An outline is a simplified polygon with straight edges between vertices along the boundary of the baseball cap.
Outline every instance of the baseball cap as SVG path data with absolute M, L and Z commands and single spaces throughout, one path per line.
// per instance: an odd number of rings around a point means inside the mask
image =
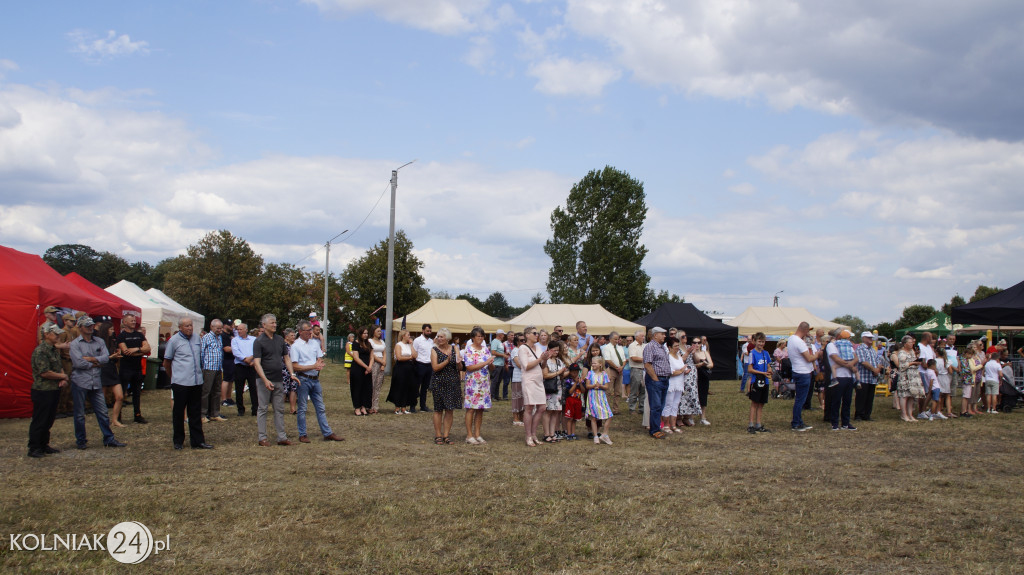
M 43 333 L 53 333 L 59 335 L 65 331 L 55 324 L 50 324 L 43 329 Z
M 312 318 L 317 317 L 317 313 L 315 312 L 310 312 L 309 317 Z
M 862 331 L 861 337 L 867 337 L 873 339 L 875 338 L 875 336 L 872 332 L 868 331 L 864 331 L 863 333 Z
M 661 327 L 655 327 L 651 329 L 652 333 L 667 333 L 667 330 Z
M 50 305 L 52 306 L 48 306 L 43 310 L 44 312 L 45 313 L 55 313 L 59 310 L 58 309 L 57 307 Z
M 95 325 L 95 323 L 91 317 L 87 315 L 80 317 L 76 322 L 78 327 L 86 327 Z
M 505 334 L 504 330 L 503 330 L 499 328 L 495 332 L 495 334 Z

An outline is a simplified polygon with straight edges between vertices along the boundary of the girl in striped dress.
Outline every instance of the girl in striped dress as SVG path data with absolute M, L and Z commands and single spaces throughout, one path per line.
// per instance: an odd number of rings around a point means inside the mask
M 597 444 L 603 441 L 611 446 L 612 442 L 608 434 L 610 421 L 613 416 L 612 410 L 608 400 L 607 393 L 609 378 L 606 372 L 603 358 L 597 356 L 592 358 L 591 369 L 587 376 L 586 386 L 588 390 L 587 412 L 590 417 L 590 423 L 594 436 L 594 443 Z M 604 434 L 597 433 L 599 424 L 603 424 Z

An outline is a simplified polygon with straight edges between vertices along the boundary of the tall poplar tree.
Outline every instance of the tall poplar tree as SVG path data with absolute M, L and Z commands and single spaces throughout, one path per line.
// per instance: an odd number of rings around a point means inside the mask
M 624 172 L 607 165 L 603 170 L 593 170 L 572 187 L 564 207 L 556 207 L 551 216 L 552 238 L 545 243 L 544 249 L 552 261 L 546 288 L 552 303 L 599 304 L 618 316 L 631 320 L 647 312 L 652 294 L 649 287 L 650 277 L 642 268 L 647 249 L 640 240 L 647 211 L 643 184 Z

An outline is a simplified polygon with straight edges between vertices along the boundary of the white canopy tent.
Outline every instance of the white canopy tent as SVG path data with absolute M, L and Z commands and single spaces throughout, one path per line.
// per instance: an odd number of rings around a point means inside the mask
M 205 316 L 186 308 L 157 288 L 151 288 L 145 292 L 165 301 L 176 311 L 186 317 L 192 318 L 196 329 L 201 330 L 205 328 Z
M 145 291 L 135 284 L 126 279 L 106 288 L 107 291 L 141 308 L 142 320 L 140 326 L 146 328 L 146 338 L 154 352 L 158 347 L 160 333 L 171 333 L 176 329 L 178 320 L 183 317 L 194 317 L 177 310 L 172 303 L 158 296 Z M 201 326 L 204 319 L 196 314 L 196 318 Z
M 793 333 L 801 321 L 807 321 L 814 329 L 821 328 L 828 331 L 838 327 L 850 328 L 849 327 L 825 320 L 800 307 L 765 307 L 751 306 L 738 316 L 723 323 L 737 327 L 740 336 L 749 336 L 757 332 L 762 332 L 769 336 L 787 336 Z

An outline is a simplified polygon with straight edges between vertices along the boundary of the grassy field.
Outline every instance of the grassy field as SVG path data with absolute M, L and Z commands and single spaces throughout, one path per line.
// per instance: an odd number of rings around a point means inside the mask
M 1024 468 L 1020 415 L 995 415 L 941 422 L 901 423 L 885 398 L 876 398 L 875 421 L 854 432 L 826 432 L 818 409 L 804 417 L 815 429 L 802 435 L 787 430 L 791 402 L 773 400 L 766 408 L 766 423 L 775 433 L 750 436 L 745 431 L 748 402 L 732 381 L 713 383 L 709 427 L 697 427 L 659 442 L 645 437 L 637 415 L 616 417 L 610 446 L 581 441 L 529 449 L 522 444 L 522 428 L 510 426 L 509 403 L 500 401 L 483 422 L 488 445 L 433 446 L 429 415 L 352 417 L 348 390 L 337 367 L 325 376 L 329 420 L 345 443 L 320 442 L 311 416 L 311 445 L 257 447 L 255 419 L 225 408 L 229 421 L 205 426 L 213 451 L 171 450 L 169 391 L 146 392 L 143 403 L 150 425 L 130 424 L 117 435 L 129 448 L 103 449 L 94 418 L 86 420 L 92 448 L 76 451 L 70 417 L 55 422 L 52 443 L 65 451 L 40 461 L 25 457 L 28 420 L 0 421 L 0 449 L 4 481 L 0 496 L 1 572 L 125 572 L 106 552 L 10 551 L 10 533 L 104 533 L 120 521 L 140 521 L 158 538 L 170 536 L 171 548 L 131 568 L 133 572 L 181 572 L 584 573 L 662 572 L 733 573 L 1007 573 L 1024 571 L 1024 519 L 1019 479 Z M 463 439 L 461 412 L 457 412 L 452 439 Z M 296 440 L 294 415 L 286 417 L 290 439 Z

